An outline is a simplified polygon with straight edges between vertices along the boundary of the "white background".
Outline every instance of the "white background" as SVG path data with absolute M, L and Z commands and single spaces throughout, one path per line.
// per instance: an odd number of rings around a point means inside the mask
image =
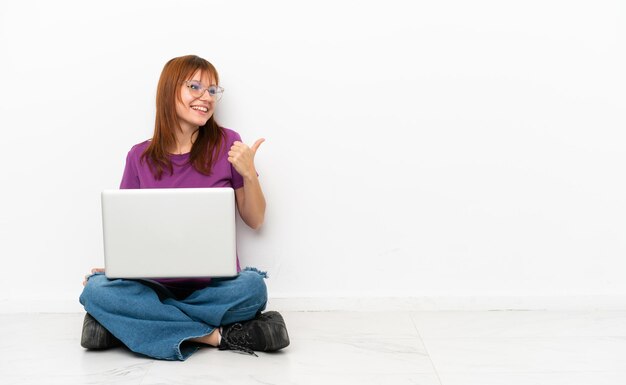
M 176 55 L 197 54 L 217 66 L 225 93 L 216 116 L 222 125 L 237 130 L 249 145 L 261 136 L 267 139 L 257 153 L 257 166 L 268 203 L 265 226 L 257 233 L 239 226 L 239 252 L 243 264 L 269 270 L 268 285 L 272 298 L 317 299 L 322 302 L 340 298 L 404 298 L 426 308 L 487 306 L 494 297 L 495 308 L 533 308 L 558 305 L 626 307 L 626 227 L 625 130 L 626 6 L 621 1 L 313 1 L 304 3 L 291 1 L 1 1 L 0 6 L 0 129 L 2 133 L 0 223 L 2 270 L 0 303 L 5 310 L 75 309 L 83 275 L 92 267 L 103 265 L 99 191 L 118 187 L 129 147 L 152 136 L 156 84 L 164 63 Z

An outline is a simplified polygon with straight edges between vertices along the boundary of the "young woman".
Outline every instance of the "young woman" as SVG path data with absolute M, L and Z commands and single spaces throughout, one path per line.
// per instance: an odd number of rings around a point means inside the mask
M 264 273 L 252 268 L 241 269 L 237 260 L 238 277 L 226 279 L 207 278 L 144 280 L 106 279 L 103 269 L 93 269 L 91 275 L 85 277 L 84 288 L 79 300 L 86 310 L 81 345 L 89 349 L 102 349 L 123 344 L 135 352 L 159 359 L 184 360 L 203 345 L 248 352 L 280 350 L 290 344 L 283 317 L 277 312 L 260 313 L 265 309 L 267 298 Z M 217 102 L 223 93 L 216 70 L 207 60 L 191 55 L 172 59 L 164 67 L 157 87 L 155 128 L 153 139 L 133 146 L 128 154 L 120 188 L 164 188 L 231 187 L 235 190 L 236 204 L 242 220 L 253 229 L 258 229 L 263 222 L 266 204 L 254 165 L 254 156 L 264 139 L 259 139 L 250 147 L 243 143 L 238 133 L 218 125 L 213 115 Z

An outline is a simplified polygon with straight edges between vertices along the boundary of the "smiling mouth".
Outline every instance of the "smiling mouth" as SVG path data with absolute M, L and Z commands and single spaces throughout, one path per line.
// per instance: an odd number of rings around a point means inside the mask
M 199 106 L 191 106 L 191 108 L 197 111 L 206 112 L 204 113 L 208 112 L 208 108 L 207 107 Z

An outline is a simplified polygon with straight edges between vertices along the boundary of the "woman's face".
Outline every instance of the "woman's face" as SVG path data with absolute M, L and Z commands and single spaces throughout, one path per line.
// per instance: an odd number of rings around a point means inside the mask
M 188 81 L 200 82 L 203 91 L 202 95 L 198 97 L 193 96 L 187 83 L 183 83 L 180 88 L 181 101 L 176 100 L 176 111 L 179 123 L 183 131 L 190 130 L 195 130 L 200 126 L 204 126 L 213 114 L 215 105 L 215 99 L 209 93 L 206 88 L 214 84 L 212 79 L 206 74 L 203 75 L 199 69 Z

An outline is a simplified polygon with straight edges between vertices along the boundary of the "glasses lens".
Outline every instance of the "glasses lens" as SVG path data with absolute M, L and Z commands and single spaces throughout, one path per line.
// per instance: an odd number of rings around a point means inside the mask
M 222 93 L 223 90 L 220 87 L 216 86 L 212 86 L 208 88 L 208 90 L 209 94 L 218 101 L 219 100 L 221 99 Z
M 199 82 L 195 81 L 189 81 L 188 83 L 188 87 L 190 91 L 190 92 L 193 96 L 198 97 L 203 93 L 203 88 L 201 84 Z

